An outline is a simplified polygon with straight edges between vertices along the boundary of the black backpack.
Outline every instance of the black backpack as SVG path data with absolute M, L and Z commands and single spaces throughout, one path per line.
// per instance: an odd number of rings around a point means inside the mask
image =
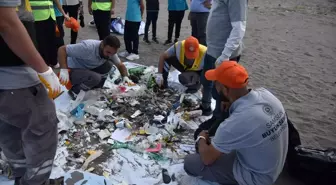
M 289 140 L 288 151 L 286 161 L 286 169 L 291 176 L 301 181 L 307 185 L 336 185 L 336 149 L 329 149 L 323 150 L 306 147 L 301 146 L 301 142 L 300 138 L 299 133 L 290 120 L 288 119 L 289 136 Z

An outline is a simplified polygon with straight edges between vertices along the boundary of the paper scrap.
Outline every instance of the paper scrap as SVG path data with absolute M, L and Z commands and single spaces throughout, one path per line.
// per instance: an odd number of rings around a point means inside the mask
M 88 167 L 89 163 L 96 159 L 100 156 L 101 156 L 103 152 L 99 150 L 100 151 L 97 151 L 93 154 L 88 157 L 85 161 L 82 167 L 80 168 L 83 170 L 84 170 Z
M 137 110 L 132 116 L 131 114 L 131 118 L 134 118 L 140 115 L 141 114 L 143 113 L 139 110 Z
M 98 134 L 98 136 L 101 137 L 99 138 L 103 140 L 104 139 L 111 136 L 111 134 L 106 128 L 105 130 L 101 130 Z
M 131 134 L 131 133 L 132 132 L 127 129 L 116 129 L 112 134 L 111 138 L 117 141 L 125 143 L 126 142 L 130 140 L 128 139 Z

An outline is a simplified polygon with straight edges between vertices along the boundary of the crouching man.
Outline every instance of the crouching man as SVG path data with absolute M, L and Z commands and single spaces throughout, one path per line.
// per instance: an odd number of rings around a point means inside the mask
M 116 53 L 120 47 L 120 42 L 118 38 L 114 36 L 107 36 L 104 40 L 100 41 L 96 40 L 85 40 L 77 44 L 72 44 L 60 47 L 58 51 L 58 57 L 61 69 L 59 78 L 62 84 L 65 85 L 70 81 L 73 87 L 69 90 L 69 94 L 74 100 L 81 89 L 85 91 L 95 88 L 102 88 L 112 67 L 112 64 L 116 66 L 120 72 L 123 78 L 123 83 L 133 83 L 128 77 L 127 69 L 126 69 L 125 65 L 121 62 Z
M 283 168 L 287 152 L 288 142 L 288 130 L 287 119 L 283 105 L 274 95 L 264 88 L 250 90 L 247 88 L 248 80 L 248 74 L 242 66 L 233 61 L 225 61 L 215 69 L 206 71 L 205 76 L 208 80 L 215 81 L 215 87 L 219 94 L 223 94 L 228 99 L 231 104 L 228 110 L 230 114 L 228 118 L 223 122 L 219 126 L 214 137 L 210 140 L 207 131 L 202 131 L 196 140 L 198 147 L 199 154 L 191 154 L 186 157 L 184 166 L 185 170 L 189 175 L 203 178 L 203 179 L 223 184 L 256 185 L 269 185 L 275 182 Z
M 200 89 L 201 85 L 200 80 L 200 75 L 203 68 L 204 62 L 204 58 L 207 48 L 199 43 L 195 37 L 190 36 L 185 40 L 176 43 L 172 46 L 160 56 L 160 59 L 158 68 L 158 72 L 156 75 L 156 83 L 163 88 L 167 88 L 168 86 L 167 78 L 168 78 L 170 67 L 172 66 L 176 69 L 181 72 L 179 79 L 180 83 L 188 88 L 186 92 L 188 93 L 192 93 L 196 92 Z

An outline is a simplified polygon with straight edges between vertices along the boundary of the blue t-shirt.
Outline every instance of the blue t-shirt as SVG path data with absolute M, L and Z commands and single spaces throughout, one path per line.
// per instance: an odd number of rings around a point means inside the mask
M 190 6 L 190 12 L 209 12 L 210 10 L 210 9 L 204 6 L 203 3 L 206 1 L 210 1 L 210 2 L 213 0 L 192 0 Z
M 168 0 L 168 11 L 179 11 L 188 10 L 188 5 L 186 1 L 187 0 Z
M 127 5 L 126 16 L 126 20 L 128 21 L 137 22 L 141 22 L 141 15 L 140 4 L 140 0 L 127 0 Z
M 236 152 L 237 156 L 234 163 L 233 169 L 233 173 L 236 180 L 240 185 L 270 185 L 274 183 L 281 172 L 285 162 L 288 144 L 288 130 L 287 119 L 284 108 L 281 103 L 274 95 L 264 88 L 252 90 L 246 95 L 235 101 L 231 106 L 229 111 L 230 115 L 219 127 L 212 141 L 212 145 L 218 150 L 223 153 Z
M 55 16 L 58 17 L 59 17 L 64 15 L 60 12 L 55 3 L 53 3 L 54 10 L 55 12 Z M 63 0 L 59 0 L 60 4 L 63 5 Z

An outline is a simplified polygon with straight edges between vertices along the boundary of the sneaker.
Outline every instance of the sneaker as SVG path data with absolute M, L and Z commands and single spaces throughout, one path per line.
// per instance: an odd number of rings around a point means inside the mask
M 173 42 L 170 40 L 166 40 L 164 44 L 165 45 L 171 44 Z
M 55 69 L 60 68 L 60 64 L 58 63 L 52 67 Z
M 143 38 L 143 41 L 147 43 L 148 44 L 150 44 L 150 40 L 149 42 L 148 38 Z
M 175 38 L 174 41 L 174 43 L 178 42 L 178 38 Z
M 158 42 L 157 38 L 153 38 L 152 41 L 153 41 L 158 44 L 159 44 L 159 40 Z
M 209 107 L 206 109 L 201 106 L 196 110 L 202 110 L 202 115 L 205 116 L 210 116 L 211 115 L 213 111 L 212 111 L 211 107 Z
M 130 55 L 126 57 L 126 59 L 131 61 L 136 60 L 138 60 L 140 58 L 138 54 L 131 53 Z
M 120 57 L 126 58 L 131 54 L 129 52 L 125 51 L 118 53 L 119 58 Z
M 68 93 L 72 100 L 76 100 L 78 94 L 74 93 L 71 88 L 68 92 Z

